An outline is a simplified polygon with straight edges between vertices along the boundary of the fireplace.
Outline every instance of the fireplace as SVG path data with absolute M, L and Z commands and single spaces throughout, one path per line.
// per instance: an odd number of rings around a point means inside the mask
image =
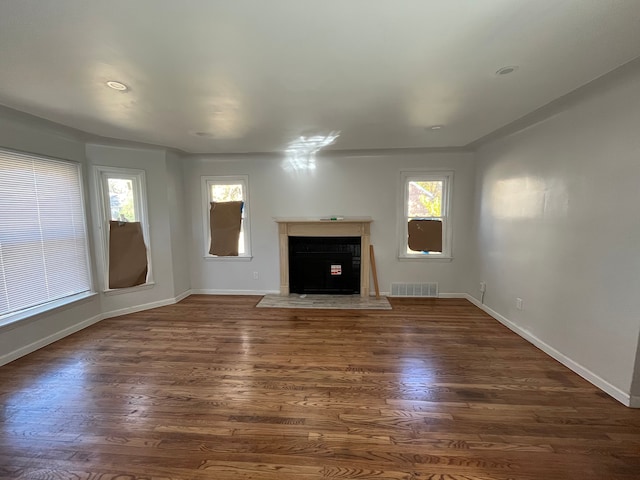
M 276 218 L 279 230 L 280 264 L 280 294 L 285 296 L 291 293 L 330 293 L 359 294 L 364 297 L 369 297 L 369 277 L 370 273 L 369 254 L 371 218 L 365 217 L 353 218 L 348 217 L 340 220 L 329 220 L 302 218 Z M 307 266 L 301 267 L 296 258 L 292 269 L 290 267 L 290 249 L 294 250 Z M 312 279 L 303 281 L 302 291 L 298 283 L 301 274 L 299 270 L 310 271 Z M 310 245 L 307 247 L 300 247 L 305 243 Z M 335 247 L 342 242 L 342 247 Z M 339 250 L 333 252 L 327 250 Z
M 308 294 L 360 294 L 361 239 L 357 237 L 303 237 L 289 236 L 289 287 L 290 293 Z

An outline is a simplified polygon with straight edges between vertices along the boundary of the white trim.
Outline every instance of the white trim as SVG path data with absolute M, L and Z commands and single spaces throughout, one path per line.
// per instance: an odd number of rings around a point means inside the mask
M 96 296 L 97 292 L 88 291 L 65 297 L 39 305 L 5 315 L 0 318 L 0 331 L 10 329 L 24 324 L 31 320 L 36 320 L 44 314 L 51 314 L 62 309 L 73 307 L 75 304 Z
M 207 255 L 202 258 L 206 261 L 215 261 L 219 262 L 230 261 L 250 261 L 254 258 L 251 256 L 240 255 L 236 256 L 225 256 L 221 257 L 217 256 Z
M 192 294 L 192 291 L 189 289 L 174 297 L 174 303 L 178 303 Z
M 456 299 L 461 298 L 465 299 L 467 298 L 467 294 L 463 293 L 439 293 L 437 298 L 452 298 Z
M 416 260 L 421 261 L 435 262 L 448 263 L 453 261 L 453 257 L 447 256 L 442 256 L 426 255 L 419 256 L 421 255 L 405 256 L 399 256 L 398 259 L 401 262 L 412 261 Z
M 134 306 L 111 311 L 103 313 L 103 319 L 111 318 L 128 314 L 142 311 L 160 307 L 170 305 L 177 303 L 176 297 Z
M 280 294 L 280 290 L 237 290 L 215 289 L 192 289 L 190 293 L 194 294 L 217 295 L 259 295 L 276 294 Z
M 59 331 L 46 337 L 8 353 L 0 356 L 0 366 L 11 362 L 21 357 L 29 354 L 56 341 L 81 330 L 98 322 L 103 319 L 102 315 L 97 315 L 95 316 Z
M 626 406 L 631 407 L 640 408 L 640 397 L 631 397 L 630 394 L 613 385 L 588 369 L 546 343 L 530 332 L 520 327 L 486 305 L 482 304 L 476 299 L 469 294 L 465 294 L 465 298 L 520 336 L 589 382 Z
M 155 282 L 149 282 L 137 286 L 118 289 L 108 289 L 102 292 L 104 295 L 109 296 L 122 294 L 133 293 L 138 291 L 150 289 L 155 286 Z

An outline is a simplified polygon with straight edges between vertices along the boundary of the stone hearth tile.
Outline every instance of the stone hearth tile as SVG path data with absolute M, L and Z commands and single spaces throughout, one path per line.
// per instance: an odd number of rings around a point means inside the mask
M 324 309 L 367 309 L 390 310 L 393 309 L 385 296 L 378 299 L 374 297 L 364 298 L 358 295 L 308 295 L 292 294 L 288 296 L 272 295 L 265 295 L 261 301 L 257 305 L 258 308 L 301 308 Z

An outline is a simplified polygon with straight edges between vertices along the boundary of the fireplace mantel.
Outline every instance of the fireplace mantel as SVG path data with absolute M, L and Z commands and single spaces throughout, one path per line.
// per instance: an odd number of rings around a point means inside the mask
M 288 236 L 331 237 L 361 237 L 361 260 L 360 293 L 362 297 L 369 297 L 369 285 L 370 267 L 369 256 L 370 234 L 370 225 L 373 220 L 369 217 L 346 217 L 339 220 L 327 220 L 319 218 L 274 218 L 275 222 L 278 223 L 279 233 L 280 267 L 280 294 L 284 296 L 289 295 L 289 253 Z

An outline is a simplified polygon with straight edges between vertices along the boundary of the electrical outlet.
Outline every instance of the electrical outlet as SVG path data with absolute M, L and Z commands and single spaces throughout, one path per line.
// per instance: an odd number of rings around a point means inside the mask
M 257 271 L 254 271 L 253 274 L 253 279 L 256 280 L 259 278 L 259 275 Z
M 484 282 L 480 282 L 480 292 L 483 293 L 486 291 L 486 283 Z
M 516 297 L 516 306 L 517 310 L 523 310 L 523 299 L 518 297 L 517 299 Z

